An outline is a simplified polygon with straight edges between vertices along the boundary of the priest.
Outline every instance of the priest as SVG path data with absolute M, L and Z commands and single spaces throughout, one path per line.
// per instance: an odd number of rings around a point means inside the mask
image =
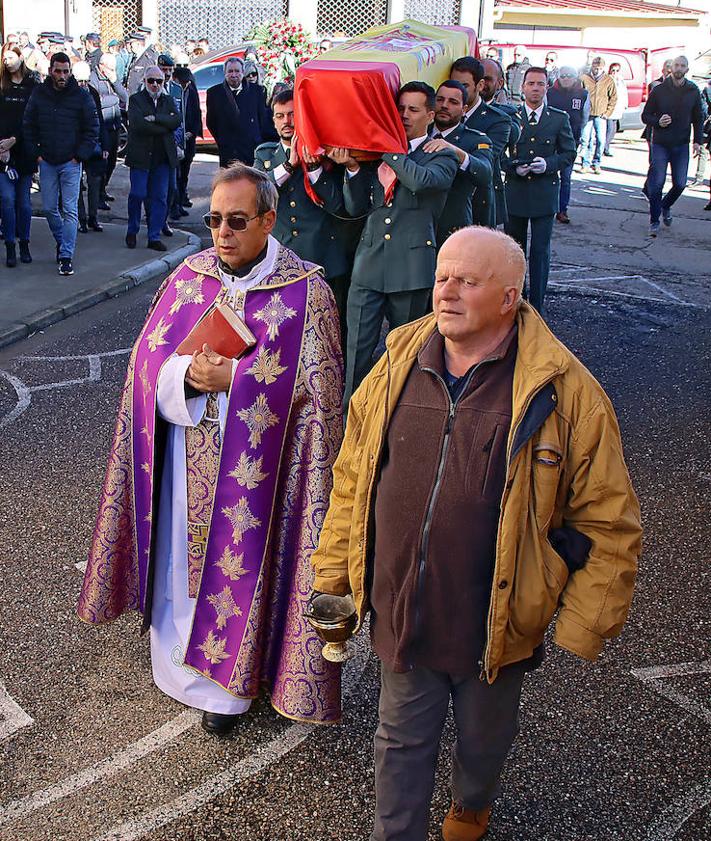
M 287 718 L 314 723 L 336 723 L 340 717 L 340 672 L 321 658 L 319 642 L 302 617 L 312 583 L 310 557 L 317 544 L 331 489 L 331 468 L 341 442 L 343 375 L 337 309 L 320 267 L 302 260 L 272 237 L 278 194 L 266 175 L 238 162 L 216 174 L 206 221 L 215 246 L 185 260 L 160 288 L 131 355 L 78 609 L 81 620 L 97 624 L 112 621 L 129 609 L 137 609 L 150 636 L 153 677 L 160 690 L 187 705 L 203 710 L 202 727 L 221 736 L 229 732 L 264 687 L 274 708 Z M 229 304 L 257 339 L 236 361 L 222 356 L 205 343 L 190 355 L 176 352 L 196 324 L 218 304 Z

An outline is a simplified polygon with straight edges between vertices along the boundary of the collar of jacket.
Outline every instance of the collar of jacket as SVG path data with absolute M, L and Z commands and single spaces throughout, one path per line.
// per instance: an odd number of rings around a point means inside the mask
M 51 76 L 47 76 L 43 83 L 47 90 L 54 95 L 62 95 L 79 88 L 78 83 L 74 77 L 70 76 L 64 89 L 60 90 L 55 89 L 53 85 L 53 81 Z
M 512 437 L 538 393 L 545 389 L 557 377 L 567 371 L 573 355 L 554 335 L 540 316 L 531 306 L 524 302 L 520 306 L 516 320 L 518 331 L 518 349 L 513 381 L 512 402 Z M 385 408 L 384 429 L 395 408 L 405 380 L 421 349 L 429 338 L 436 323 L 435 316 L 431 314 L 393 331 L 386 338 L 386 350 L 389 362 L 386 375 L 389 379 Z

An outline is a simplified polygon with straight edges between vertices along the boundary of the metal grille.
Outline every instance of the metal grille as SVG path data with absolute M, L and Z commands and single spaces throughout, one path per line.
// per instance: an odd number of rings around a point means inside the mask
M 373 26 L 386 24 L 387 20 L 387 0 L 322 0 L 318 0 L 317 13 L 317 30 L 320 35 L 327 35 L 335 37 L 347 36 L 351 37 L 357 35 Z
M 286 15 L 286 0 L 251 0 L 247 3 L 233 0 L 159 0 L 159 30 L 161 43 L 168 48 L 172 43 L 183 44 L 187 38 L 208 37 L 211 50 L 225 48 L 244 40 L 245 36 L 255 25 L 271 19 L 279 19 Z
M 456 25 L 460 23 L 461 7 L 461 0 L 406 0 L 404 8 L 406 18 L 411 18 L 432 25 Z
M 104 46 L 112 39 L 123 39 L 131 34 L 141 23 L 141 0 L 92 0 L 92 29 L 101 35 L 101 42 Z

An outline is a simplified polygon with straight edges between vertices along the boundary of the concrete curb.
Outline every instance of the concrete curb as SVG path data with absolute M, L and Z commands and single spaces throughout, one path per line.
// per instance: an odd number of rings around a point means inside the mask
M 188 240 L 187 244 L 158 258 L 124 271 L 111 280 L 58 302 L 51 307 L 36 311 L 19 321 L 0 328 L 0 349 L 28 337 L 36 332 L 106 300 L 123 294 L 133 288 L 156 278 L 165 276 L 176 267 L 188 256 L 201 250 L 202 246 L 201 241 L 195 234 L 185 231 Z

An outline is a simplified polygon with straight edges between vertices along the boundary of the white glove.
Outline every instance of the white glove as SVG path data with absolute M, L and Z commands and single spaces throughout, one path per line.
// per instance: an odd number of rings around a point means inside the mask
M 516 167 L 516 174 L 523 177 L 529 173 L 530 169 L 530 165 L 520 165 Z
M 546 170 L 547 167 L 545 159 L 541 157 L 536 157 L 531 161 L 530 168 L 531 172 L 535 174 L 543 174 Z

